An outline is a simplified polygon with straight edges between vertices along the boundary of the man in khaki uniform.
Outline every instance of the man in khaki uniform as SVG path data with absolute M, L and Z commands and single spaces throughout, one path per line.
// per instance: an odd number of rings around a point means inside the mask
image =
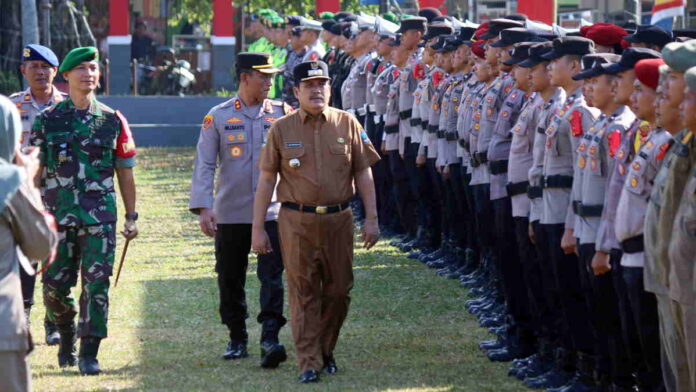
M 696 155 L 691 149 L 689 153 L 690 175 L 680 199 L 679 206 L 674 221 L 668 255 L 671 266 L 669 277 L 669 294 L 672 301 L 672 311 L 678 335 L 685 344 L 686 357 L 690 376 L 691 390 L 696 390 L 696 263 L 694 257 L 696 250 L 696 169 Z M 685 84 L 684 100 L 682 106 L 683 125 L 692 132 L 696 129 L 696 116 L 693 111 L 696 107 L 696 67 L 692 67 L 684 74 Z
M 363 232 L 366 249 L 371 248 L 379 238 L 374 185 L 371 168 L 380 158 L 362 127 L 353 116 L 344 111 L 329 107 L 330 85 L 327 65 L 322 62 L 305 62 L 296 66 L 293 73 L 296 84 L 295 93 L 300 103 L 300 110 L 277 120 L 271 128 L 259 162 L 261 172 L 255 197 L 252 236 L 252 249 L 262 255 L 273 250 L 264 228 L 264 218 L 272 197 L 277 175 L 281 175 L 276 192 L 282 207 L 279 217 L 279 227 L 283 260 L 286 270 L 293 337 L 296 347 L 298 365 L 301 371 L 299 382 L 306 383 L 319 381 L 318 370 L 324 369 L 330 375 L 337 371 L 333 353 L 350 301 L 349 293 L 352 287 L 353 225 L 349 202 L 355 193 L 354 182 L 362 199 L 366 214 Z

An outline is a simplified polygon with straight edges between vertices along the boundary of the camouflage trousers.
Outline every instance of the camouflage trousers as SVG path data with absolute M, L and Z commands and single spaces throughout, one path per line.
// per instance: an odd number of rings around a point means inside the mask
M 48 318 L 57 324 L 65 324 L 73 321 L 78 312 L 72 290 L 77 283 L 78 271 L 81 276 L 82 291 L 79 302 L 78 337 L 90 336 L 103 338 L 107 337 L 107 329 L 109 277 L 112 275 L 115 249 L 115 223 L 110 223 L 79 228 L 58 226 L 59 241 L 56 259 L 43 275 L 43 292 Z

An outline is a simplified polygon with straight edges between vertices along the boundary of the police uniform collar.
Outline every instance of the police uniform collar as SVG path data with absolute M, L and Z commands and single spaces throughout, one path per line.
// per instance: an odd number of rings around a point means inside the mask
M 52 105 L 63 101 L 67 95 L 62 92 L 54 86 L 52 86 L 52 91 L 51 96 L 47 105 Z M 31 92 L 31 88 L 30 87 L 25 90 L 19 93 L 22 97 L 22 103 L 26 103 L 29 102 L 33 106 L 39 110 L 39 106 Z
M 99 104 L 96 99 L 97 98 L 92 98 L 88 111 L 92 115 L 97 117 L 101 117 L 103 113 Z M 69 96 L 65 101 L 66 108 L 75 111 L 80 110 L 75 107 L 74 103 Z
M 308 119 L 313 119 L 317 118 L 322 119 L 325 121 L 327 118 L 327 111 L 331 109 L 329 107 L 325 107 L 325 108 L 322 112 L 317 115 L 313 115 L 306 111 L 305 109 L 301 108 L 297 110 L 299 113 L 301 120 L 302 123 L 306 123 Z

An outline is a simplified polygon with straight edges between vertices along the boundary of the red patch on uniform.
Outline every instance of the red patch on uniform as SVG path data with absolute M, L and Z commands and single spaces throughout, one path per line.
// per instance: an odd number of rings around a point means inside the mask
M 418 63 L 414 65 L 413 70 L 413 76 L 417 79 L 423 79 L 425 76 L 425 68 L 424 64 L 420 63 Z
M 241 105 L 241 101 L 238 99 L 236 99 L 234 103 L 234 106 L 236 110 L 240 110 L 242 106 Z
M 400 75 L 400 74 L 399 70 L 395 68 L 392 72 L 394 79 L 398 79 Z
M 570 121 L 571 125 L 572 135 L 575 137 L 579 137 L 583 135 L 582 116 L 581 112 L 577 110 L 575 110 L 571 115 Z
M 667 142 L 667 143 L 662 144 L 659 148 L 660 151 L 656 158 L 659 161 L 663 159 L 666 153 L 669 148 L 671 143 Z
M 378 66 L 377 73 L 380 74 L 382 73 L 384 69 L 384 65 L 382 64 L 381 64 Z
M 120 158 L 133 158 L 136 154 L 136 150 L 134 140 L 130 129 L 127 121 L 120 111 L 115 111 L 116 115 L 121 122 L 121 131 L 117 139 L 117 143 L 116 156 Z
M 439 71 L 435 71 L 437 72 L 434 72 L 432 77 L 433 83 L 433 85 L 437 87 L 442 81 L 443 79 L 443 73 Z
M 365 72 L 370 72 L 371 68 L 373 67 L 373 63 L 372 61 L 368 61 L 365 65 Z
M 610 157 L 614 157 L 621 143 L 621 135 L 619 131 L 613 131 L 607 136 L 608 140 L 609 153 Z

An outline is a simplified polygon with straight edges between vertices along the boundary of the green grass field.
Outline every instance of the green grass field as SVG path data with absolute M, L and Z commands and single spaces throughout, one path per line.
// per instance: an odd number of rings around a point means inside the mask
M 290 358 L 276 370 L 264 370 L 259 367 L 258 344 L 260 329 L 254 318 L 258 311 L 258 281 L 255 275 L 255 261 L 251 260 L 247 286 L 249 307 L 250 358 L 239 361 L 225 361 L 220 358 L 227 339 L 225 327 L 220 324 L 217 312 L 218 302 L 212 240 L 200 234 L 197 222 L 187 209 L 193 154 L 192 148 L 140 149 L 136 171 L 140 237 L 132 243 L 118 288 L 112 285 L 109 338 L 103 341 L 99 358 L 104 374 L 98 377 L 81 377 L 75 368 L 64 370 L 57 367 L 56 348 L 43 344 L 41 289 L 37 284 L 37 304 L 32 314 L 32 326 L 37 346 L 30 358 L 35 391 L 396 391 L 429 392 L 458 391 L 485 392 L 526 391 L 521 384 L 506 376 L 507 365 L 490 363 L 476 347 L 479 341 L 490 337 L 464 309 L 465 291 L 454 281 L 437 277 L 420 263 L 408 259 L 382 241 L 370 252 L 356 248 L 353 302 L 335 354 L 340 370 L 336 376 L 324 376 L 318 385 L 299 385 L 289 327 L 282 330 L 281 339 L 288 349 Z M 117 261 L 124 244 L 119 238 Z

